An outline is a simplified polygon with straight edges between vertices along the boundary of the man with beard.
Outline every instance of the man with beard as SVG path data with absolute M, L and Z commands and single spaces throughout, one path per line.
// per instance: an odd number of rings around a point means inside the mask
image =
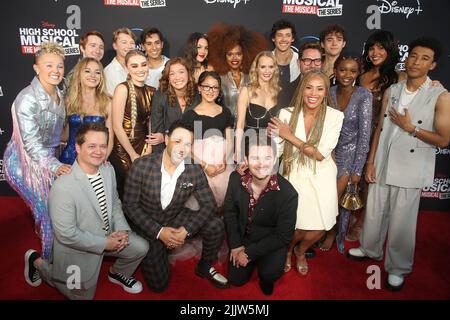
M 258 268 L 260 288 L 265 295 L 273 294 L 274 283 L 284 274 L 284 266 L 288 247 L 293 237 L 297 214 L 298 194 L 290 183 L 278 173 L 274 167 L 277 162 L 275 143 L 268 138 L 255 136 L 250 139 L 246 146 L 245 155 L 245 161 L 249 169 L 246 174 L 242 176 L 237 172 L 231 173 L 224 206 L 224 217 L 230 251 L 230 259 L 228 268 L 230 283 L 236 286 L 241 286 L 248 282 L 254 268 Z
M 125 188 L 124 201 L 124 212 L 134 227 L 135 231 L 149 241 L 149 251 L 142 263 L 142 270 L 144 278 L 149 288 L 155 292 L 162 292 L 167 289 L 170 273 L 168 258 L 169 251 L 183 245 L 186 239 L 198 235 L 202 235 L 202 255 L 195 271 L 197 275 L 208 280 L 215 286 L 219 288 L 228 288 L 228 280 L 215 270 L 212 263 L 216 260 L 225 235 L 224 225 L 221 219 L 215 215 L 217 205 L 204 173 L 200 165 L 194 164 L 185 164 L 185 159 L 190 156 L 193 140 L 193 129 L 180 121 L 175 121 L 170 127 L 165 139 L 166 147 L 162 153 L 156 153 L 136 159 L 129 172 Z M 198 210 L 187 208 L 192 201 L 192 196 L 197 202 Z

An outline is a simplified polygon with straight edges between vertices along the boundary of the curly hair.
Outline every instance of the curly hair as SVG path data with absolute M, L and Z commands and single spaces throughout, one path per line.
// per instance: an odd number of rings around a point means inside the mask
M 170 68 L 176 64 L 180 64 L 185 67 L 188 75 L 188 81 L 185 93 L 186 104 L 189 105 L 193 102 L 195 95 L 196 91 L 196 87 L 195 82 L 192 75 L 189 71 L 189 65 L 185 59 L 180 57 L 176 57 L 169 60 L 166 64 L 161 76 L 159 91 L 166 94 L 168 100 L 169 106 L 174 107 L 176 99 L 176 94 L 174 89 L 170 83 L 169 78 Z
M 341 26 L 337 24 L 332 24 L 334 25 L 329 25 L 324 28 L 320 33 L 319 39 L 320 37 L 320 42 L 324 42 L 327 35 L 332 34 L 341 34 L 343 38 L 344 41 L 346 41 L 346 34 L 345 29 Z
M 92 62 L 97 64 L 100 70 L 100 81 L 95 90 L 95 98 L 98 108 L 100 114 L 106 118 L 108 117 L 107 108 L 108 102 L 111 100 L 106 92 L 105 80 L 103 68 L 102 64 L 94 58 L 85 57 L 74 67 L 74 71 L 66 97 L 66 109 L 68 115 L 75 114 L 85 115 L 86 112 L 83 109 L 82 99 L 83 100 L 82 94 L 83 90 L 82 91 L 81 77 L 88 64 Z
M 227 73 L 230 69 L 226 59 L 226 53 L 236 46 L 240 46 L 243 54 L 243 59 L 241 67 L 244 74 L 248 74 L 250 70 L 251 64 L 258 53 L 268 49 L 268 42 L 264 36 L 260 33 L 247 30 L 243 25 L 230 25 L 223 23 L 218 23 L 211 28 L 208 32 L 209 44 L 210 44 L 208 57 L 209 62 L 218 73 L 222 75 Z
M 270 37 L 271 39 L 275 38 L 276 32 L 280 30 L 287 29 L 291 29 L 292 35 L 295 40 L 296 36 L 296 32 L 295 25 L 289 21 L 285 19 L 283 19 L 276 21 L 272 26 Z
M 375 88 L 379 88 L 381 92 L 384 92 L 389 86 L 398 81 L 398 75 L 395 69 L 399 59 L 399 52 L 398 47 L 391 32 L 383 30 L 378 30 L 369 36 L 364 46 L 364 52 L 362 58 L 364 64 L 363 67 L 364 73 L 375 67 L 368 57 L 370 48 L 377 44 L 381 45 L 386 50 L 387 54 L 386 59 L 379 69 L 379 78 L 375 79 Z
M 272 94 L 272 98 L 276 101 L 278 95 L 282 88 L 279 85 L 279 69 L 275 57 L 271 51 L 261 51 L 255 58 L 251 66 L 249 74 L 249 82 L 248 87 L 252 93 L 252 97 L 256 97 L 256 91 L 260 86 L 258 79 L 258 75 L 257 68 L 259 64 L 260 57 L 268 57 L 272 59 L 274 64 L 274 72 L 269 84 L 270 90 Z

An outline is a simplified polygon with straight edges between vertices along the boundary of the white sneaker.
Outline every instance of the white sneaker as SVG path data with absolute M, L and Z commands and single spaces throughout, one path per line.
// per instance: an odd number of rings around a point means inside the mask
M 35 266 L 34 268 L 34 261 L 40 257 L 40 256 L 36 250 L 30 249 L 25 253 L 24 259 L 25 261 L 24 271 L 24 275 L 26 282 L 30 285 L 35 287 L 39 286 L 42 282 L 39 272 Z
M 369 258 L 362 250 L 361 248 L 353 248 L 349 250 L 348 250 L 346 254 L 347 258 L 357 261 L 361 261 Z
M 132 277 L 127 277 L 124 275 L 120 273 L 111 273 L 109 270 L 108 275 L 108 277 L 109 281 L 116 284 L 121 285 L 126 292 L 134 294 L 140 293 L 143 289 L 142 283 L 134 278 Z
M 389 273 L 387 280 L 386 287 L 387 285 L 388 290 L 393 291 L 399 291 L 402 289 L 404 282 L 404 277 L 400 275 L 390 274 Z

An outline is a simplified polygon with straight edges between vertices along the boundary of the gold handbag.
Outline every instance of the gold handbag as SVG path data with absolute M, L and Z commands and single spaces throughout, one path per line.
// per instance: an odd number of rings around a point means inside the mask
M 353 211 L 361 209 L 364 205 L 359 195 L 358 190 L 358 185 L 356 184 L 348 184 L 346 191 L 341 200 L 340 205 L 344 208 L 348 210 Z

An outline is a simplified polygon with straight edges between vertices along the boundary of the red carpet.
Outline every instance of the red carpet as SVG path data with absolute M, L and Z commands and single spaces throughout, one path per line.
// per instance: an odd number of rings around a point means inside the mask
M 276 285 L 273 297 L 267 298 L 259 290 L 256 273 L 248 284 L 241 288 L 216 289 L 206 281 L 194 275 L 195 259 L 179 262 L 174 266 L 169 288 L 165 293 L 155 294 L 145 287 L 143 293 L 136 295 L 127 294 L 119 287 L 109 282 L 106 273 L 113 260 L 105 260 L 101 273 L 95 299 L 136 299 L 157 300 L 161 299 L 218 300 L 263 300 L 267 299 L 280 300 L 321 299 L 385 299 L 389 300 L 404 299 L 450 299 L 450 276 L 448 269 L 450 262 L 450 213 L 422 212 L 419 216 L 414 270 L 407 278 L 402 292 L 392 293 L 384 289 L 385 274 L 382 263 L 373 261 L 361 262 L 353 262 L 338 253 L 335 247 L 328 253 L 317 251 L 317 257 L 309 260 L 310 272 L 306 277 L 301 277 L 294 269 L 284 275 Z M 0 217 L 0 225 L 2 261 L 0 265 L 0 299 L 43 299 L 58 300 L 65 299 L 55 289 L 43 283 L 39 288 L 30 287 L 25 281 L 23 275 L 23 255 L 28 248 L 39 248 L 39 241 L 33 230 L 33 221 L 30 213 L 19 197 L 1 197 L 0 202 L 2 210 Z M 381 290 L 369 290 L 365 284 L 369 275 L 365 272 L 370 264 L 381 266 Z M 139 280 L 144 281 L 139 268 L 135 274 Z M 219 265 L 218 270 L 224 271 L 224 267 Z

